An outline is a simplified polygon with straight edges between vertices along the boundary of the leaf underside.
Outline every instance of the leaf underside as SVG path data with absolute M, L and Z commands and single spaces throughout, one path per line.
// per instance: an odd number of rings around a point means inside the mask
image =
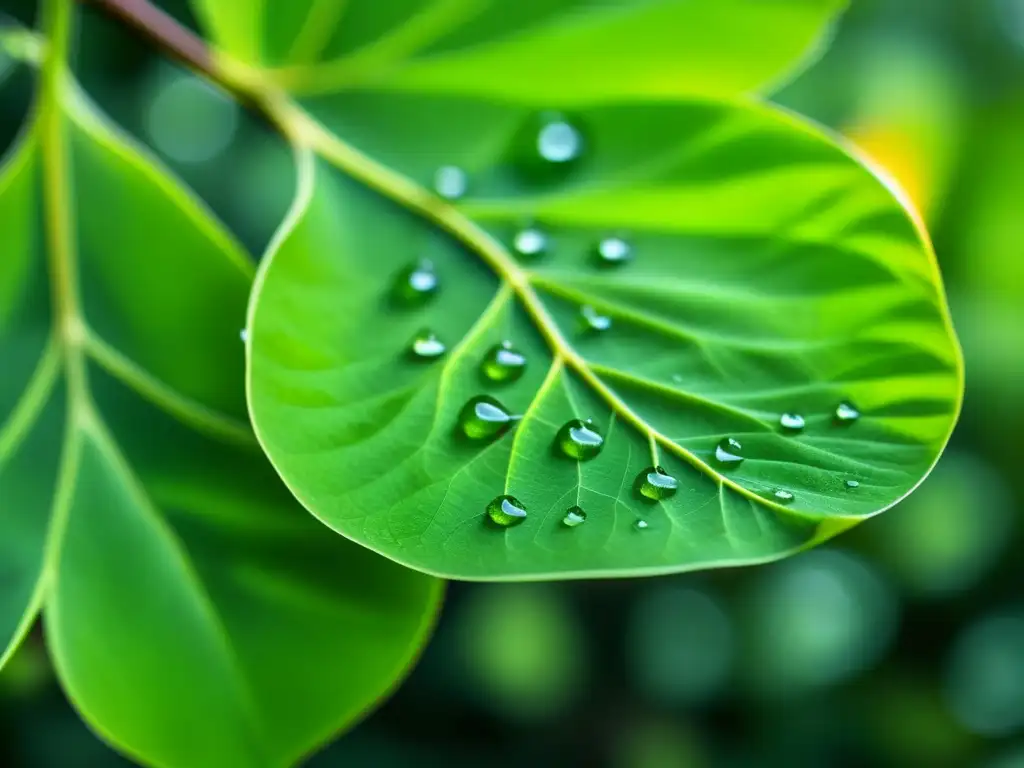
M 291 490 L 313 513 L 344 535 L 416 569 L 453 578 L 506 579 L 642 575 L 769 560 L 813 545 L 898 501 L 925 476 L 944 447 L 960 404 L 961 365 L 933 255 L 916 220 L 865 166 L 816 128 L 722 88 L 720 98 L 697 97 L 703 89 L 627 94 L 612 77 L 603 92 L 567 93 L 559 76 L 531 91 L 515 85 L 518 71 L 495 64 L 508 46 L 462 20 L 442 40 L 473 38 L 472 55 L 444 56 L 444 67 L 422 64 L 430 55 L 405 52 L 386 61 L 358 51 L 332 66 L 350 75 L 327 84 L 323 64 L 279 70 L 304 116 L 298 198 L 262 265 L 250 305 L 249 408 L 262 444 Z M 458 436 L 459 413 L 471 398 L 486 393 L 523 418 L 498 439 L 473 443 Z M 441 284 L 436 296 L 415 307 L 394 304 L 393 282 L 420 258 L 430 260 Z M 606 436 L 600 456 L 582 463 L 559 453 L 555 438 L 560 426 L 587 418 Z M 541 129 L 555 121 L 575 127 L 584 149 L 573 163 L 546 163 L 536 156 Z M 486 352 L 506 339 L 527 357 L 526 373 L 515 383 L 495 384 L 480 375 Z M 654 504 L 637 492 L 637 477 L 656 464 L 680 482 L 676 495 Z M 521 501 L 528 515 L 518 526 L 500 531 L 485 516 L 486 505 L 504 493 Z M 464 170 L 469 189 L 452 203 L 427 192 L 442 165 Z M 447 345 L 447 353 L 432 362 L 409 359 L 409 340 L 428 329 Z M 544 232 L 550 247 L 538 257 L 517 257 L 511 244 L 526 226 Z M 627 241 L 633 259 L 612 267 L 595 257 L 599 241 L 612 235 Z M 732 468 L 715 461 L 715 446 L 726 437 L 740 441 L 745 461 Z M 580 323 L 582 305 L 611 320 L 611 329 L 598 333 Z M 847 400 L 864 414 L 853 423 L 836 423 L 836 407 Z M 782 431 L 779 417 L 788 411 L 805 417 L 800 433 Z M 561 523 L 569 507 L 586 511 L 586 523 L 571 528 Z
M 337 537 L 298 508 L 262 456 L 247 424 L 239 333 L 253 267 L 205 210 L 147 155 L 105 122 L 66 78 L 51 102 L 42 95 L 30 123 L 0 171 L 0 350 L 4 371 L 0 379 L 0 638 L 5 662 L 41 613 L 50 652 L 68 696 L 97 733 L 144 764 L 185 766 L 287 766 L 359 716 L 392 686 L 423 642 L 439 599 L 439 584 Z

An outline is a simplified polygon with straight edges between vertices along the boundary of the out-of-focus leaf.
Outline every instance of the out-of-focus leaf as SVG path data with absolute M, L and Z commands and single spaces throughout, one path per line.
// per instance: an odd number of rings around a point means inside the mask
M 337 537 L 299 510 L 263 458 L 247 424 L 243 382 L 243 351 L 238 335 L 253 270 L 243 253 L 195 199 L 99 116 L 58 68 L 48 73 L 36 116 L 0 173 L 0 355 L 5 369 L 0 379 L 0 632 L 6 661 L 41 611 L 46 619 L 46 638 L 63 686 L 82 715 L 102 736 L 144 764 L 179 766 L 289 766 L 366 710 L 392 686 L 423 642 L 439 599 L 439 584 Z
M 735 94 L 775 85 L 818 50 L 833 18 L 846 6 L 846 0 L 633 0 L 595 3 L 591 0 L 533 0 L 513 3 L 502 0 L 392 0 L 388 2 L 327 0 L 193 0 L 193 5 L 213 38 L 227 54 L 253 65 L 281 68 L 281 79 L 297 90 L 320 92 L 369 83 L 390 88 L 486 94 L 564 103 L 616 96 L 676 97 L 689 94 Z

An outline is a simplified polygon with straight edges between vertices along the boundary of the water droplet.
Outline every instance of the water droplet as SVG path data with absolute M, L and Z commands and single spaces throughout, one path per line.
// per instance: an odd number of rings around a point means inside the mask
M 612 326 L 612 321 L 610 317 L 602 315 L 594 308 L 588 305 L 585 305 L 580 308 L 580 315 L 585 329 L 599 332 L 608 330 Z
M 737 467 L 743 462 L 744 458 L 742 454 L 742 446 L 740 442 L 733 438 L 723 438 L 718 444 L 715 451 L 715 460 L 725 467 Z
M 581 134 L 573 125 L 561 118 L 550 120 L 542 125 L 537 135 L 537 150 L 542 159 L 554 164 L 563 164 L 568 163 L 578 158 L 582 152 L 583 142 Z
M 793 501 L 795 497 L 793 493 L 787 490 L 781 489 L 777 489 L 773 491 L 772 497 L 778 502 L 782 504 L 788 504 Z
M 643 530 L 648 529 L 649 525 L 647 521 L 641 519 L 634 522 L 634 527 L 638 530 Z
M 439 281 L 432 262 L 426 259 L 422 259 L 406 267 L 396 275 L 392 288 L 392 294 L 396 300 L 406 305 L 413 305 L 422 304 L 436 294 L 439 286 Z
M 630 260 L 632 255 L 632 250 L 629 244 L 621 237 L 612 236 L 602 239 L 597 246 L 597 256 L 600 263 L 606 265 L 610 266 L 622 264 Z
M 526 365 L 526 357 L 514 347 L 510 341 L 506 340 L 488 350 L 481 362 L 481 371 L 484 377 L 493 382 L 510 383 L 519 379 L 525 371 Z
M 510 527 L 520 523 L 527 517 L 527 512 L 523 503 L 511 495 L 501 495 L 492 500 L 486 507 L 486 512 L 490 520 L 497 525 L 503 527 Z
M 846 424 L 850 424 L 858 420 L 861 415 L 859 411 L 853 404 L 848 401 L 843 401 L 836 407 L 835 414 L 835 419 L 837 423 Z
M 519 255 L 527 257 L 537 257 L 543 254 L 548 246 L 548 238 L 544 232 L 534 227 L 527 227 L 517 232 L 513 239 L 513 248 Z
M 780 417 L 780 425 L 783 430 L 790 432 L 798 432 L 803 430 L 805 426 L 805 420 L 803 416 L 795 413 L 783 413 Z
M 852 490 L 858 488 L 860 485 L 860 481 L 850 479 L 845 481 L 845 488 Z
M 562 426 L 557 435 L 556 441 L 560 449 L 566 456 L 584 461 L 596 457 L 603 447 L 604 439 L 591 420 L 583 421 L 575 418 Z
M 562 520 L 562 524 L 567 527 L 573 528 L 585 522 L 587 518 L 586 512 L 580 506 L 573 506 L 568 509 Z
M 248 332 L 246 328 L 242 328 L 239 334 L 240 340 L 244 343 L 248 342 Z
M 422 329 L 414 338 L 410 344 L 409 349 L 410 354 L 416 359 L 423 360 L 433 360 L 443 355 L 446 351 L 446 345 L 438 338 L 434 332 L 428 329 Z
M 481 395 L 470 399 L 462 409 L 459 416 L 459 425 L 463 433 L 472 440 L 485 440 L 495 438 L 505 433 L 517 419 L 497 400 L 489 396 Z
M 679 484 L 677 479 L 667 473 L 661 466 L 646 468 L 638 477 L 640 493 L 645 497 L 655 501 L 668 499 L 677 492 Z
M 442 166 L 436 171 L 434 179 L 434 188 L 438 195 L 448 200 L 456 200 L 464 196 L 468 188 L 468 178 L 464 170 L 456 166 Z
M 674 374 L 670 377 L 673 383 L 680 384 L 684 381 L 683 376 L 679 374 Z

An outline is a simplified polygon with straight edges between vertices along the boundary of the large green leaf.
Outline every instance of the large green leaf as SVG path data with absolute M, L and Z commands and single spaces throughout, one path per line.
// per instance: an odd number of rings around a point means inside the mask
M 335 529 L 410 566 L 456 578 L 510 578 L 653 573 L 773 558 L 800 549 L 895 503 L 928 473 L 950 432 L 960 397 L 960 365 L 932 255 L 913 219 L 867 170 L 816 131 L 765 107 L 708 103 L 595 107 L 572 116 L 593 149 L 561 178 L 537 180 L 527 159 L 511 157 L 503 141 L 530 117 L 507 103 L 363 95 L 335 98 L 320 114 L 357 144 L 413 179 L 425 180 L 441 160 L 469 169 L 471 193 L 455 205 L 410 196 L 417 217 L 320 162 L 303 163 L 300 198 L 277 246 L 263 265 L 251 307 L 251 411 L 263 445 L 296 496 Z M 460 411 L 472 396 L 489 393 L 524 418 L 498 440 L 473 442 L 456 436 Z M 436 298 L 416 307 L 400 307 L 388 298 L 395 278 L 420 256 L 432 260 L 441 285 Z M 592 419 L 606 437 L 600 457 L 582 463 L 562 455 L 555 445 L 558 429 L 573 418 Z M 481 360 L 501 340 L 510 339 L 529 360 L 525 376 L 504 386 L 481 378 Z M 488 525 L 483 508 L 501 493 L 521 499 L 529 513 L 524 524 L 502 532 Z M 656 505 L 635 492 L 635 478 L 659 464 L 681 483 L 677 495 Z M 539 258 L 515 260 L 509 245 L 527 220 L 549 236 L 552 248 Z M 432 328 L 450 349 L 433 363 L 408 359 L 407 345 L 420 328 Z M 595 249 L 601 238 L 618 233 L 633 249 L 629 264 L 600 264 Z M 728 436 L 741 442 L 746 459 L 736 468 L 714 460 L 717 443 Z M 579 319 L 581 305 L 613 320 L 608 331 L 587 330 Z M 855 423 L 836 423 L 836 407 L 847 399 L 864 413 Z M 588 522 L 571 530 L 561 522 L 569 507 L 580 504 Z M 806 428 L 790 434 L 779 423 L 785 411 L 804 416 Z M 385 168 L 365 169 L 383 189 L 398 183 Z M 795 495 L 789 504 L 773 495 L 778 489 Z
M 0 172 L 0 352 L 0 563 L 0 637 L 6 662 L 41 610 L 48 644 L 67 694 L 95 731 L 145 764 L 172 766 L 287 766 L 362 714 L 400 678 L 427 634 L 439 600 L 440 584 L 341 539 L 299 509 L 269 467 L 247 425 L 239 332 L 252 273 L 251 264 L 205 209 L 137 147 L 107 124 L 77 92 L 56 58 L 48 64 L 36 116 Z M 57 18 L 66 21 L 69 6 L 58 0 Z M 50 48 L 60 57 L 60 35 Z
M 820 131 L 770 107 L 735 101 L 606 102 L 553 114 L 534 111 L 562 104 L 507 92 L 485 99 L 470 80 L 463 94 L 399 93 L 389 88 L 340 91 L 298 103 L 278 94 L 267 101 L 279 122 L 302 145 L 300 196 L 261 269 L 250 306 L 250 411 L 263 446 L 292 491 L 317 516 L 345 535 L 418 570 L 457 578 L 506 579 L 649 574 L 773 559 L 814 544 L 895 503 L 917 485 L 936 460 L 953 426 L 961 395 L 961 363 L 931 248 L 915 218 L 865 166 Z M 460 413 L 472 397 L 487 394 L 524 417 L 498 439 L 460 439 Z M 555 435 L 571 419 L 591 419 L 606 439 L 600 457 L 582 463 L 561 454 Z M 481 361 L 502 340 L 510 340 L 529 360 L 522 379 L 502 384 L 481 377 Z M 416 307 L 394 300 L 394 286 L 421 257 L 432 261 L 441 288 Z M 499 531 L 484 514 L 489 502 L 507 493 L 523 503 L 529 514 L 520 526 Z M 637 491 L 648 468 L 660 465 L 679 482 L 677 494 L 656 504 Z M 453 203 L 428 192 L 441 165 L 465 170 L 469 191 Z M 410 359 L 409 342 L 424 328 L 447 344 L 447 354 L 432 361 Z M 550 247 L 541 256 L 516 257 L 516 234 L 531 226 L 546 234 Z M 597 244 L 612 235 L 625 239 L 633 255 L 629 263 L 601 263 Z M 743 444 L 739 466 L 716 461 L 716 445 L 729 437 Z M 563 151 L 576 140 L 583 152 L 572 162 L 545 162 L 538 149 Z M 609 331 L 587 329 L 580 307 L 612 320 Z M 587 523 L 571 528 L 561 520 L 576 504 L 585 508 Z M 779 420 L 788 411 L 805 419 L 802 431 L 785 430 Z M 848 400 L 864 415 L 842 421 L 836 409 Z
M 226 53 L 250 64 L 281 69 L 274 75 L 295 90 L 320 92 L 369 83 L 379 87 L 542 97 L 566 103 L 616 95 L 674 96 L 703 93 L 740 93 L 773 85 L 817 49 L 831 21 L 847 0 L 629 0 L 620 3 L 583 0 L 390 0 L 385 3 L 372 0 L 192 0 L 214 40 Z

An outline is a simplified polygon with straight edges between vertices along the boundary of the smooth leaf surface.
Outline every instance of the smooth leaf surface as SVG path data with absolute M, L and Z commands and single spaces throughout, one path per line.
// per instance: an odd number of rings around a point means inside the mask
M 274 0 L 248 1 L 194 0 L 193 4 L 214 40 L 225 52 L 249 64 L 281 69 L 277 76 L 293 90 L 321 92 L 352 86 L 500 94 L 569 103 L 621 95 L 675 97 L 686 94 L 741 93 L 773 86 L 818 49 L 831 21 L 845 6 L 845 0 L 629 0 L 625 2 L 595 2 L 591 0 L 532 0 L 512 3 L 505 0 L 347 0 Z
M 391 688 L 423 643 L 439 601 L 440 584 L 339 538 L 299 509 L 263 457 L 247 424 L 239 333 L 253 269 L 244 255 L 201 205 L 131 142 L 106 123 L 52 62 L 34 120 L 0 172 L 0 357 L 4 362 L 0 385 L 0 632 L 5 662 L 41 611 L 48 645 L 68 696 L 97 733 L 144 764 L 167 766 L 287 766 L 349 724 Z
M 867 169 L 819 131 L 769 107 L 734 102 L 612 103 L 562 113 L 583 139 L 578 161 L 545 168 L 535 151 L 546 123 L 525 104 L 499 99 L 360 91 L 323 96 L 304 105 L 319 123 L 294 117 L 300 135 L 323 156 L 303 155 L 299 199 L 260 271 L 250 306 L 250 409 L 261 443 L 293 492 L 312 512 L 345 535 L 414 568 L 455 578 L 504 579 L 639 575 L 769 560 L 806 548 L 893 504 L 918 484 L 941 453 L 960 405 L 961 365 L 932 251 L 914 218 Z M 523 418 L 502 437 L 489 441 L 459 439 L 459 414 L 470 399 L 486 393 Z M 599 457 L 580 463 L 559 451 L 555 435 L 571 419 L 591 419 L 606 439 Z M 423 257 L 433 263 L 441 288 L 423 303 L 406 307 L 391 298 L 396 279 Z M 481 361 L 501 341 L 510 340 L 529 361 L 522 379 L 500 385 L 481 376 Z M 466 170 L 469 192 L 452 205 L 425 191 L 442 164 Z M 657 464 L 679 481 L 678 493 L 656 504 L 638 493 L 637 478 Z M 524 503 L 526 522 L 501 531 L 484 515 L 488 502 L 505 493 Z M 447 345 L 446 355 L 432 361 L 411 359 L 408 344 L 426 328 Z M 540 256 L 514 257 L 516 234 L 527 226 L 545 232 L 550 247 Z M 597 258 L 598 243 L 613 234 L 628 242 L 633 259 L 613 266 Z M 715 460 L 716 446 L 726 437 L 740 441 L 745 461 L 734 467 Z M 848 400 L 864 414 L 853 423 L 837 423 L 836 408 Z M 583 306 L 612 322 L 602 333 L 581 322 Z M 804 417 L 805 429 L 789 434 L 779 422 L 787 411 Z M 562 519 L 577 504 L 588 514 L 585 524 L 567 528 Z

